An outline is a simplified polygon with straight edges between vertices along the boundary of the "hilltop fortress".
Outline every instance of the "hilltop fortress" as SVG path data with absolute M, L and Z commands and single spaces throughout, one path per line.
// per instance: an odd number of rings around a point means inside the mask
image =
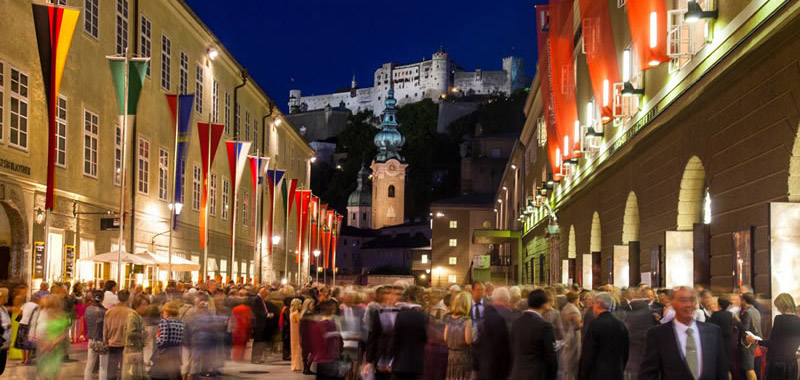
M 290 90 L 289 103 L 290 113 L 300 113 L 328 108 L 345 108 L 354 113 L 366 110 L 374 112 L 383 110 L 383 105 L 390 88 L 394 88 L 394 96 L 399 106 L 428 98 L 436 102 L 450 94 L 462 96 L 498 94 L 508 94 L 526 85 L 525 67 L 524 59 L 517 57 L 507 57 L 502 59 L 502 71 L 484 71 L 480 69 L 470 72 L 463 69 L 453 62 L 445 49 L 441 48 L 430 59 L 408 64 L 385 63 L 374 72 L 374 83 L 372 87 L 359 88 L 354 75 L 349 88 L 342 88 L 331 94 L 303 96 L 301 90 Z

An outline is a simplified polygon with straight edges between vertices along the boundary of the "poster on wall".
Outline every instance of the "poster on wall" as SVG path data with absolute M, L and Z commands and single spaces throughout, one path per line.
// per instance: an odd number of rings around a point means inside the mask
M 752 227 L 746 229 L 732 232 L 731 237 L 732 237 L 733 267 L 733 288 L 737 289 L 744 285 L 752 286 L 752 262 L 753 258 L 752 251 Z
M 686 286 L 690 287 L 694 286 L 694 272 L 693 231 L 666 231 L 665 258 L 665 287 L 672 288 L 679 286 Z
M 660 245 L 656 245 L 650 249 L 650 279 L 651 283 L 649 285 L 653 287 L 663 287 L 662 275 L 663 277 L 661 247 Z
M 45 242 L 34 242 L 33 257 L 33 272 L 32 279 L 42 279 L 44 276 L 45 250 Z
M 70 245 L 64 245 L 64 263 L 63 274 L 64 280 L 70 281 L 74 278 L 75 266 L 75 247 Z
M 581 285 L 585 288 L 591 287 L 593 282 L 592 275 L 592 254 L 582 254 L 582 283 Z
M 614 245 L 613 256 L 613 285 L 620 288 L 629 286 L 630 269 L 629 268 L 629 247 L 626 245 Z
M 800 203 L 775 202 L 770 204 L 769 219 L 771 287 L 770 291 L 773 301 L 780 293 L 787 293 L 794 296 L 800 295 Z M 772 308 L 774 317 L 777 312 L 777 308 Z

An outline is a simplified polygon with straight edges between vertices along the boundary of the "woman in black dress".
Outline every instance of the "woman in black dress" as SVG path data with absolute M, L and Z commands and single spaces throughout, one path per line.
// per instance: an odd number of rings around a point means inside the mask
M 797 315 L 797 309 L 793 297 L 786 293 L 782 293 L 775 299 L 774 304 L 781 314 L 775 317 L 770 339 L 760 341 L 759 345 L 768 348 L 767 359 L 767 378 L 771 380 L 798 380 L 798 364 L 795 356 L 800 344 L 800 319 Z M 748 343 L 755 340 L 747 336 Z

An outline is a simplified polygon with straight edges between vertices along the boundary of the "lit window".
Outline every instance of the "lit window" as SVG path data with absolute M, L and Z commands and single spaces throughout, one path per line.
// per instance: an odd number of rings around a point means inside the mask
M 218 123 L 219 119 L 219 114 L 218 110 L 219 102 L 219 85 L 216 79 L 213 79 L 212 84 L 212 123 Z
M 67 100 L 63 96 L 59 96 L 57 105 L 56 116 L 56 133 L 57 131 L 56 140 L 57 142 L 56 147 L 56 165 L 62 167 L 66 167 L 66 144 L 67 140 L 66 136 L 67 124 Z M 0 100 L 0 114 L 2 114 L 2 100 Z M 0 116 L 0 128 L 2 128 L 2 116 Z M 0 91 L 0 99 L 2 95 Z M 0 80 L 0 87 L 2 84 Z
M 209 211 L 209 215 L 213 217 L 216 215 L 216 207 L 217 185 L 217 177 L 215 173 L 211 173 L 209 182 L 208 187 L 209 185 L 209 205 L 208 203 Z
M 222 182 L 222 219 L 227 221 L 228 215 L 229 192 L 229 181 L 223 177 Z
M 167 91 L 170 91 L 171 79 L 170 75 L 171 67 L 171 41 L 166 35 L 162 35 L 161 63 L 161 88 Z
M 142 56 L 150 58 L 151 56 L 151 36 L 152 26 L 150 20 L 144 16 L 142 16 L 140 30 L 141 28 L 141 42 Z M 150 66 L 148 63 L 147 67 L 146 74 L 149 78 L 150 74 Z
M 449 239 L 449 246 L 452 247 L 456 247 L 457 245 L 457 239 Z
M 225 134 L 231 135 L 230 134 L 230 125 L 229 127 L 230 116 L 231 98 L 229 93 L 226 90 L 225 94 L 224 107 L 224 123 L 225 127 L 224 128 Z
M 159 200 L 167 201 L 168 197 L 168 187 L 167 189 L 169 170 L 169 152 L 164 149 L 159 149 L 159 181 L 158 185 L 159 189 Z
M 449 275 L 448 276 L 448 283 L 449 283 L 453 284 L 457 282 L 457 278 L 456 275 L 451 275 L 453 274 Z
M 98 38 L 98 4 L 99 0 L 85 0 L 84 7 L 84 31 L 88 34 L 95 38 Z
M 116 54 L 121 55 L 125 54 L 125 51 L 128 45 L 128 0 L 117 0 L 116 15 Z
M 248 141 L 246 140 L 250 140 L 250 114 L 249 110 L 245 110 L 245 131 L 243 140 Z
M 194 164 L 193 169 L 193 180 L 192 209 L 198 212 L 200 209 L 201 184 L 202 179 L 201 178 L 202 176 L 200 167 Z
M 149 190 L 149 155 L 150 149 L 149 141 L 140 138 L 139 142 L 138 157 L 138 191 L 144 194 L 148 194 Z
M 421 257 L 421 263 L 424 264 L 428 263 L 428 256 L 427 254 L 423 254 Z
M 390 185 L 388 188 L 388 197 L 390 198 L 394 198 L 395 196 L 395 189 L 394 185 Z
M 27 149 L 28 135 L 28 76 L 12 67 L 10 86 L 11 93 L 10 106 L 10 123 L 9 145 L 23 149 Z
M 457 257 L 449 257 L 449 265 L 457 265 Z
M 457 224 L 458 224 L 456 220 L 451 220 L 449 223 L 449 228 L 453 229 L 457 228 Z
M 196 65 L 196 77 L 195 100 L 195 111 L 201 115 L 203 111 L 204 85 L 204 71 L 201 65 Z
M 84 132 L 84 168 L 83 173 L 88 176 L 95 178 L 97 177 L 98 151 L 98 128 L 99 120 L 97 115 L 85 109 L 84 120 L 85 125 Z
M 181 51 L 180 53 L 179 70 L 179 94 L 188 94 L 188 68 L 189 70 L 188 61 L 188 56 L 185 52 Z

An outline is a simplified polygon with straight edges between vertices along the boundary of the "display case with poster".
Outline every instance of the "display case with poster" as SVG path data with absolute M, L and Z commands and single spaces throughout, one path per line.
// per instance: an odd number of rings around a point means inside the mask
M 45 257 L 45 242 L 34 242 L 33 257 L 33 270 L 32 279 L 41 279 L 44 277 Z
M 63 264 L 64 262 L 63 273 L 63 279 L 67 281 L 72 281 L 75 275 L 75 246 L 69 245 L 64 245 L 64 257 Z
M 752 286 L 752 271 L 753 257 L 752 253 L 753 245 L 752 243 L 753 229 L 752 225 L 750 228 L 732 232 L 731 236 L 732 240 L 732 265 L 733 289 L 737 289 L 744 285 Z

